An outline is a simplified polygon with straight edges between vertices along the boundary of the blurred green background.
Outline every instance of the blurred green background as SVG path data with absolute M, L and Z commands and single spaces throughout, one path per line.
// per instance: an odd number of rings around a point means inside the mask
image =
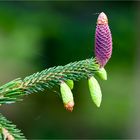
M 98 79 L 102 89 L 103 99 L 101 107 L 97 108 L 92 101 L 90 97 L 87 82 L 85 79 L 75 83 L 74 91 L 75 105 L 74 110 L 71 114 L 64 109 L 63 104 L 59 95 L 51 91 L 35 94 L 24 98 L 24 101 L 9 105 L 5 105 L 1 107 L 1 112 L 19 128 L 25 135 L 29 139 L 69 138 L 140 138 L 140 115 L 139 111 L 140 101 L 139 89 L 140 77 L 139 73 L 140 71 L 140 31 L 139 27 L 140 23 L 140 2 L 114 2 L 108 1 L 104 2 L 80 1 L 56 1 L 52 2 L 47 1 L 37 2 L 22 1 L 12 2 L 0 2 L 0 81 L 1 85 L 9 81 L 19 77 L 23 78 L 35 72 L 57 65 L 63 65 L 73 61 L 76 61 L 92 57 L 94 54 L 94 36 L 97 18 L 99 13 L 103 11 L 107 14 L 109 21 L 110 28 L 112 32 L 113 40 L 113 55 L 106 67 L 105 67 L 108 73 L 108 81 L 102 81 Z

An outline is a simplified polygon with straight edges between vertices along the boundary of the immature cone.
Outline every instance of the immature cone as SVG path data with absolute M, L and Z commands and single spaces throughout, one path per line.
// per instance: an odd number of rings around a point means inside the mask
M 110 58 L 112 53 L 112 37 L 110 29 L 109 30 L 107 15 L 106 17 L 105 12 L 104 14 L 103 12 L 99 14 L 97 21 L 97 23 L 95 35 L 95 56 L 97 61 L 100 66 L 100 67 L 104 67 Z
M 89 90 L 93 101 L 96 105 L 97 107 L 101 107 L 100 106 L 102 99 L 102 95 L 99 83 L 98 82 L 92 75 L 88 80 Z
M 74 84 L 73 80 L 68 79 L 66 82 L 66 83 L 70 88 L 72 90 L 74 86 Z
M 95 73 L 103 80 L 107 80 L 107 73 L 105 69 L 106 68 L 101 68 Z
M 61 92 L 62 98 L 64 105 L 64 106 L 66 109 L 67 110 L 71 112 L 73 111 L 74 103 L 73 95 L 69 87 L 65 82 L 61 82 L 60 86 L 60 90 Z

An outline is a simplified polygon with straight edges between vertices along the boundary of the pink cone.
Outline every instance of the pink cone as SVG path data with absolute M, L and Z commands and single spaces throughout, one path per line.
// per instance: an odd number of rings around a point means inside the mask
M 100 66 L 100 67 L 104 67 L 110 58 L 112 53 L 112 37 L 110 29 L 109 29 L 107 16 L 102 12 L 103 13 L 100 13 L 98 17 L 97 22 L 95 37 L 95 56 L 97 61 Z

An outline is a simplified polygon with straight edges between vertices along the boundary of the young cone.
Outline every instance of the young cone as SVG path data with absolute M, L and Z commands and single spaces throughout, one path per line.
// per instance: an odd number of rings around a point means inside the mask
M 74 103 L 73 95 L 69 87 L 65 82 L 61 82 L 60 86 L 60 90 L 61 92 L 62 98 L 64 105 L 64 106 L 66 109 L 67 110 L 71 112 L 73 111 Z
M 104 68 L 100 68 L 96 73 L 102 80 L 107 80 L 107 73 L 105 69 Z
M 100 87 L 98 82 L 92 75 L 88 80 L 89 90 L 93 101 L 96 105 L 97 107 L 101 107 L 100 106 L 102 99 L 102 95 Z
M 74 86 L 74 84 L 73 80 L 70 80 L 70 79 L 66 81 L 66 83 L 70 88 L 72 90 Z

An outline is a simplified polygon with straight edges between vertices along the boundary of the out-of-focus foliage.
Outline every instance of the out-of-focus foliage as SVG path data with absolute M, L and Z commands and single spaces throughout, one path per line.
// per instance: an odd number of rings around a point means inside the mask
M 95 13 L 105 12 L 108 17 L 113 39 L 113 52 L 112 57 L 106 67 L 108 74 L 108 81 L 99 81 L 102 87 L 103 99 L 102 106 L 98 109 L 93 104 L 89 94 L 87 81 L 81 81 L 76 83 L 73 91 L 75 100 L 75 107 L 73 113 L 66 112 L 63 108 L 63 104 L 60 97 L 57 89 L 55 92 L 47 91 L 37 95 L 32 95 L 24 99 L 24 102 L 14 104 L 1 107 L 1 111 L 4 115 L 21 129 L 27 138 L 33 139 L 50 138 L 127 138 L 134 135 L 131 130 L 134 120 L 130 117 L 133 112 L 132 108 L 139 106 L 134 104 L 133 96 L 135 92 L 134 88 L 136 71 L 136 64 L 138 60 L 136 60 L 137 44 L 138 39 L 137 36 L 138 31 L 137 18 L 139 6 L 139 2 L 100 2 L 84 1 L 78 2 L 62 1 L 50 2 L 44 1 L 40 2 L 36 1 L 32 2 L 25 1 L 8 2 L 0 2 L 0 62 L 1 66 L 0 73 L 1 80 L 0 81 L 1 85 L 18 77 L 24 77 L 33 73 L 52 66 L 65 64 L 70 62 L 88 58 L 94 55 L 93 51 L 94 43 L 94 35 L 96 24 L 97 14 Z

